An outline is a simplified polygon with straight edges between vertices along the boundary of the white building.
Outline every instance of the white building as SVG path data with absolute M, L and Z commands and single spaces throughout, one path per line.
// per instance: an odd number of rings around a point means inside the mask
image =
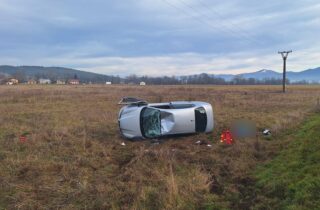
M 109 81 L 108 82 L 107 80 L 106 85 L 111 85 L 113 83 Z
M 51 84 L 51 80 L 49 79 L 41 79 L 43 78 L 39 79 L 39 84 Z
M 63 80 L 58 80 L 57 79 L 56 84 L 61 85 L 65 85 L 67 83 Z
M 20 82 L 16 79 L 11 79 L 7 82 L 5 83 L 8 85 L 16 85 Z
M 147 84 L 144 82 L 140 82 L 140 86 L 145 86 Z
M 69 79 L 68 82 L 68 84 L 73 85 L 79 85 L 80 83 L 81 82 L 77 79 Z

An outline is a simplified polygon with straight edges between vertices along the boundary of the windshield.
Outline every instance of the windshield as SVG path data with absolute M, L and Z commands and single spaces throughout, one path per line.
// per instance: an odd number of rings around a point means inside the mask
M 148 138 L 152 138 L 159 137 L 161 134 L 161 122 L 160 111 L 156 109 L 148 108 L 149 107 L 142 109 L 140 119 L 141 131 L 144 137 Z

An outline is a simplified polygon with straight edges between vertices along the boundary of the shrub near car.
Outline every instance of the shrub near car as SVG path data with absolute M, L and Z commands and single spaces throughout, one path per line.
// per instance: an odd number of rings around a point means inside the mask
M 167 136 L 181 134 L 203 133 L 212 132 L 214 123 L 212 106 L 209 103 L 193 101 L 195 102 L 180 101 L 165 103 L 151 103 L 149 104 L 143 101 L 136 99 L 138 100 L 128 100 L 130 101 L 125 103 L 123 99 L 121 104 L 125 104 L 125 106 L 121 108 L 118 119 L 120 131 L 123 136 L 129 139 L 158 138 L 163 136 Z

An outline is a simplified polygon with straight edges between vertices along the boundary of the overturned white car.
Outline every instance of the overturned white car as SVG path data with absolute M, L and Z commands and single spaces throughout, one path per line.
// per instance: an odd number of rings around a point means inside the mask
M 157 138 L 165 136 L 182 134 L 203 133 L 212 132 L 213 130 L 214 123 L 212 106 L 208 103 L 195 101 L 178 101 L 166 103 L 148 103 L 139 99 L 131 98 L 124 98 L 118 103 L 126 106 L 121 108 L 118 118 L 120 131 L 123 136 L 130 139 Z

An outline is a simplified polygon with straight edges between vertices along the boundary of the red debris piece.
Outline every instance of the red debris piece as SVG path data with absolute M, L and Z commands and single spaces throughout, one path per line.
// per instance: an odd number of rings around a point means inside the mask
M 27 137 L 25 136 L 20 136 L 19 140 L 20 140 L 21 143 L 23 143 L 27 142 Z
M 224 131 L 223 131 L 221 135 L 221 140 L 220 138 L 221 143 L 226 143 L 224 144 L 230 145 L 234 143 L 234 141 L 232 133 L 228 130 Z

